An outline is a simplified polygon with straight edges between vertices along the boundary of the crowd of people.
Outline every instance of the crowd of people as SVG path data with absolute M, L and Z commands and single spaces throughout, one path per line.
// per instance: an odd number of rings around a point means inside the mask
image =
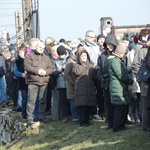
M 146 59 L 148 69 L 150 69 L 150 29 L 142 29 L 140 33 L 130 36 L 128 34 L 124 35 L 123 39 L 119 42 L 114 34 L 108 34 L 106 37 L 100 33 L 97 37 L 93 30 L 88 30 L 85 34 L 85 39 L 79 38 L 72 41 L 67 41 L 62 38 L 58 42 L 51 36 L 47 37 L 44 42 L 37 38 L 32 38 L 29 42 L 24 41 L 18 47 L 13 44 L 9 44 L 6 39 L 0 38 L 0 109 L 10 106 L 11 99 L 13 102 L 13 106 L 12 111 L 16 111 L 21 112 L 21 118 L 27 120 L 27 126 L 29 129 L 33 129 L 40 125 L 40 122 L 47 123 L 47 115 L 50 111 L 51 120 L 60 120 L 64 123 L 68 123 L 68 118 L 71 114 L 72 121 L 82 127 L 87 127 L 91 124 L 90 120 L 93 119 L 104 120 L 107 124 L 106 130 L 112 129 L 115 132 L 121 132 L 127 129 L 125 125 L 127 123 L 139 123 L 144 131 L 150 131 L 150 83 L 139 81 L 136 75 L 143 59 Z

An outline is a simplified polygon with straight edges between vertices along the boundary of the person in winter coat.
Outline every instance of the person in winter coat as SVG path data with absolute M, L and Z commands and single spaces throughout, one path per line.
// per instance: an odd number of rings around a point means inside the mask
M 45 45 L 44 44 L 42 41 L 38 41 L 40 42 L 37 42 L 36 49 L 35 51 L 25 56 L 24 63 L 24 68 L 27 72 L 28 84 L 28 95 L 27 108 L 27 112 L 28 128 L 31 129 L 32 129 L 36 128 L 38 124 L 34 123 L 33 120 L 33 114 L 35 102 L 37 98 L 37 94 L 39 98 L 38 105 L 38 113 L 39 121 L 44 123 L 48 122 L 47 121 L 45 114 L 46 101 L 47 89 L 47 85 L 49 81 L 50 74 L 51 74 L 53 69 L 52 64 L 48 56 L 45 55 L 44 52 Z
M 101 79 L 98 78 L 97 83 L 97 92 L 98 106 L 98 113 L 102 119 L 103 121 L 105 118 L 105 105 L 104 101 L 103 88 L 101 86 L 101 81 L 102 83 Z M 97 44 L 99 45 L 99 49 L 101 53 L 105 51 L 104 46 L 105 45 L 103 45 L 105 40 L 105 36 L 101 34 L 100 33 L 97 37 Z M 98 61 L 97 64 L 97 69 L 99 69 L 99 64 L 100 66 L 99 61 L 99 59 L 96 61 Z M 98 58 L 101 58 L 100 57 L 100 55 L 102 54 L 100 54 Z
M 111 129 L 113 126 L 113 107 L 110 100 L 109 83 L 109 78 L 108 69 L 106 65 L 106 62 L 105 62 L 107 58 L 111 55 L 112 55 L 112 52 L 114 52 L 118 44 L 118 42 L 116 38 L 113 34 L 108 34 L 106 38 L 104 43 L 104 47 L 105 51 L 98 57 L 98 63 L 97 76 L 98 80 L 102 83 L 103 92 L 104 92 L 105 110 L 105 115 L 106 121 L 108 125 L 106 129 L 107 130 Z
M 132 63 L 134 59 L 135 55 L 137 52 L 137 44 L 135 44 L 132 40 L 132 44 L 131 42 L 128 47 L 129 49 L 129 51 L 127 55 L 127 66 L 128 70 L 134 81 L 132 85 L 130 87 L 129 85 L 129 90 L 131 97 L 130 95 L 131 99 L 131 103 L 129 105 L 129 113 L 130 121 L 133 123 L 140 123 L 141 111 L 140 106 L 141 102 L 141 98 L 140 93 L 141 93 L 139 84 L 136 80 L 136 76 L 132 71 Z
M 150 115 L 150 111 L 147 110 L 148 102 L 149 104 L 148 100 L 149 101 L 147 97 L 148 91 L 148 83 L 141 81 L 140 82 L 137 76 L 137 81 L 138 81 L 140 85 L 141 95 L 141 127 L 142 127 L 144 131 L 150 131 L 150 118 L 149 120 Z M 148 48 L 147 47 L 150 47 L 150 42 L 149 40 L 146 44 L 147 48 L 146 46 L 145 48 L 141 48 L 135 56 L 132 64 L 132 72 L 136 75 L 138 71 L 138 70 L 140 67 L 141 62 L 145 59 L 148 52 Z
M 69 105 L 66 94 L 66 79 L 64 73 L 65 68 L 66 66 L 66 62 L 69 55 L 66 48 L 63 46 L 61 45 L 57 47 L 57 53 L 59 56 L 54 62 L 54 67 L 53 74 L 56 78 L 56 87 L 59 93 L 59 101 L 57 102 L 57 106 L 59 109 L 58 108 L 59 114 L 58 112 L 59 116 L 59 119 L 63 119 L 63 123 L 67 123 L 68 121 Z
M 65 75 L 65 77 L 67 81 L 67 99 L 68 99 L 70 103 L 70 107 L 72 118 L 73 121 L 76 122 L 79 120 L 77 110 L 75 106 L 74 97 L 75 99 L 74 91 L 75 85 L 75 81 L 73 79 L 72 74 L 72 70 L 73 66 L 77 61 L 76 55 L 76 51 L 72 51 L 72 52 L 68 60 L 67 61 L 64 73 Z
M 114 52 L 110 55 L 106 61 L 106 64 L 108 68 L 108 72 L 110 77 L 110 81 L 109 85 L 110 95 L 111 102 L 113 106 L 114 115 L 113 126 L 113 132 L 117 132 L 125 130 L 125 124 L 128 112 L 128 105 L 130 101 L 129 93 L 128 89 L 128 85 L 133 83 L 133 80 L 129 74 L 126 66 L 123 60 L 124 56 L 125 58 L 127 53 L 128 53 L 128 49 L 125 43 L 120 43 L 117 47 L 114 54 Z
M 150 40 L 149 40 L 146 45 L 147 45 L 148 49 L 147 47 L 148 50 L 146 58 L 146 65 L 149 70 L 150 70 Z M 149 112 L 150 113 L 150 81 L 148 84 L 147 100 L 147 109 Z M 149 116 L 150 119 L 150 114 Z M 148 46 L 148 44 L 149 44 L 149 45 Z
M 21 47 L 19 47 L 18 50 L 18 59 L 16 59 L 14 67 L 14 73 L 17 78 L 18 76 L 19 83 L 18 90 L 22 91 L 21 92 L 22 102 L 22 106 L 21 104 L 22 108 L 21 110 L 22 112 L 22 118 L 26 119 L 27 115 L 26 109 L 27 101 L 28 86 L 27 81 L 27 75 L 24 69 L 24 61 L 25 55 L 24 57 L 25 52 L 25 48 Z
M 85 37 L 85 44 L 84 46 L 90 57 L 91 64 L 92 62 L 96 69 L 97 65 L 97 61 L 98 57 L 101 53 L 101 52 L 98 45 L 97 46 L 96 39 L 96 35 L 94 31 L 90 30 L 88 30 L 87 32 L 86 30 Z M 98 96 L 97 98 L 97 104 L 95 106 L 91 107 L 91 117 L 93 117 L 95 119 L 100 120 L 101 118 L 98 114 L 98 106 L 97 108 L 99 101 Z M 96 84 L 97 92 L 98 90 L 98 84 L 97 86 Z M 94 82 L 96 82 L 97 85 L 98 82 L 98 80 Z
M 2 55 L 1 53 L 0 55 L 0 97 L 1 99 L 0 104 L 0 108 L 6 107 L 8 104 L 7 94 L 6 89 L 6 82 L 5 78 L 6 70 L 5 60 L 3 56 Z
M 87 51 L 86 51 L 84 47 L 80 47 L 80 51 L 77 51 L 77 63 L 75 64 L 74 65 L 72 72 L 74 73 L 76 77 L 75 82 L 75 106 L 77 107 L 79 118 L 80 126 L 83 127 L 89 126 L 89 120 L 91 111 L 91 107 L 95 106 L 97 102 L 96 99 L 96 93 L 95 89 L 94 80 L 96 76 L 96 70 L 93 65 L 94 64 L 91 64 L 89 55 Z

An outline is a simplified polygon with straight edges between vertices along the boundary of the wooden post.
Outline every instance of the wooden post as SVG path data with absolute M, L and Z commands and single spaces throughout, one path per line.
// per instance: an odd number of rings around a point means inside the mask
M 22 40 L 22 31 L 21 20 L 19 11 L 15 11 L 15 23 L 16 29 L 16 33 L 17 39 L 16 37 L 16 42 L 18 46 L 21 44 Z
M 22 0 L 22 5 L 23 19 L 24 33 L 24 39 L 25 41 L 29 41 L 33 36 L 32 31 L 32 27 L 31 12 L 32 12 L 31 9 L 31 0 Z

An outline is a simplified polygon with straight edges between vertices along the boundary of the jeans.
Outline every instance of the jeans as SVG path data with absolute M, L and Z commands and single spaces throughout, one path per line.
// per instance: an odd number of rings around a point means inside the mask
M 34 108 L 37 97 L 38 95 L 38 115 L 39 119 L 44 119 L 46 118 L 45 113 L 46 103 L 47 89 L 47 85 L 42 85 L 42 86 L 30 84 L 28 86 L 28 94 L 27 109 L 27 119 L 29 124 L 33 122 L 33 118 Z
M 37 95 L 36 101 L 34 107 L 34 119 L 37 120 L 38 120 L 38 105 L 39 99 L 38 101 L 38 97 Z
M 27 117 L 26 107 L 27 105 L 27 92 L 28 94 L 27 90 L 21 90 L 22 98 L 22 117 L 25 118 Z
M 22 91 L 20 89 L 18 92 L 18 96 L 17 107 L 22 107 Z
M 78 121 L 79 119 L 77 112 L 77 107 L 76 109 L 74 99 L 69 99 L 70 103 L 71 114 L 72 116 L 73 121 Z
M 52 120 L 58 120 L 63 119 L 62 112 L 62 108 L 60 106 L 59 97 L 59 93 L 57 89 L 55 87 L 52 91 L 52 105 L 51 116 Z
M 0 97 L 2 102 L 7 103 L 8 102 L 6 90 L 6 83 L 5 76 L 0 76 L 0 94 L 1 96 Z

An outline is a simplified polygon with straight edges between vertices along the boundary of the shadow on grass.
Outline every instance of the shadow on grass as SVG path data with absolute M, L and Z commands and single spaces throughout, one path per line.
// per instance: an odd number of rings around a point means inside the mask
M 129 130 L 121 133 L 113 133 L 112 130 L 107 131 L 103 129 L 107 126 L 106 125 L 103 121 L 92 121 L 93 125 L 86 127 L 82 128 L 78 126 L 80 125 L 74 124 L 70 119 L 69 123 L 64 124 L 60 121 L 50 121 L 46 124 L 41 125 L 40 129 L 26 131 L 24 132 L 19 140 L 14 142 L 5 147 L 11 150 L 15 150 L 19 149 L 24 150 L 35 150 L 33 149 L 40 150 L 73 150 L 71 149 L 78 150 L 106 150 L 112 150 L 116 149 L 120 150 L 129 149 L 134 150 L 134 149 L 138 150 L 142 149 L 147 150 L 150 146 L 150 142 L 149 133 L 145 132 L 143 132 L 139 125 L 129 125 Z M 141 143 L 145 143 L 146 144 L 141 144 Z

